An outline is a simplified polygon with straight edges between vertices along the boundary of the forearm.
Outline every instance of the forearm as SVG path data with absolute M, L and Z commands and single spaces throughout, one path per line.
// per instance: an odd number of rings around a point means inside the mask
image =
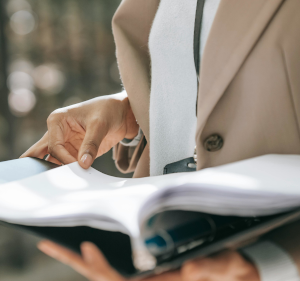
M 116 45 L 116 53 L 122 81 L 128 93 L 129 98 L 135 101 L 132 105 L 132 110 L 137 120 L 139 120 L 139 124 L 143 131 L 147 140 L 149 140 L 149 120 L 145 118 L 145 114 L 148 114 L 149 105 L 151 72 L 150 65 L 150 59 L 148 45 L 149 36 L 152 24 L 159 4 L 159 0 L 144 1 L 136 0 L 124 0 L 121 3 L 113 19 L 112 27 Z

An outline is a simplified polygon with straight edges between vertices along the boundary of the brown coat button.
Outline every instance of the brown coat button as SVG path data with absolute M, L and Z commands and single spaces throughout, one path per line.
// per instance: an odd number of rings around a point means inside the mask
M 210 136 L 204 141 L 204 147 L 207 151 L 212 152 L 214 152 L 220 150 L 223 146 L 224 142 L 222 137 L 221 136 L 217 134 L 214 134 Z

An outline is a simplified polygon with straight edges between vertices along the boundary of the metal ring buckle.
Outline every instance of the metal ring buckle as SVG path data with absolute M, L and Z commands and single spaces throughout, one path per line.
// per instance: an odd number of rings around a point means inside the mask
M 197 150 L 195 145 L 194 154 L 193 159 L 194 157 L 195 164 L 197 164 Z

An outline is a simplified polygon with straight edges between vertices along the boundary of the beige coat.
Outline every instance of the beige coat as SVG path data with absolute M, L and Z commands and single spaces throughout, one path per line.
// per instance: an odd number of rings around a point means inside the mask
M 200 73 L 201 73 L 199 89 L 197 130 L 195 134 L 198 158 L 198 169 L 215 166 L 269 153 L 286 154 L 300 154 L 300 0 L 222 0 L 214 22 L 203 54 Z M 122 79 L 130 101 L 132 109 L 148 143 L 143 139 L 133 153 L 127 148 L 119 145 L 115 148 L 114 155 L 118 168 L 124 172 L 135 171 L 134 177 L 149 176 L 149 107 L 151 80 L 150 75 L 150 60 L 148 46 L 148 39 L 152 23 L 159 4 L 159 0 L 123 0 L 113 19 L 113 28 L 117 49 L 117 57 Z M 279 231 L 279 235 L 274 234 L 273 238 L 294 257 L 300 268 L 300 252 L 298 235 L 290 235 L 300 231 L 300 223 Z M 212 134 L 218 134 L 224 142 L 223 147 L 214 152 L 208 151 L 207 141 Z
M 195 132 L 198 158 L 198 169 L 215 166 L 269 153 L 286 154 L 300 154 L 300 0 L 222 0 L 215 18 L 202 58 L 198 104 L 197 132 Z M 159 0 L 144 1 L 136 0 L 123 0 L 113 19 L 113 27 L 117 49 L 117 56 L 122 79 L 135 116 L 149 143 L 149 124 L 150 76 L 150 61 L 148 47 L 148 39 L 152 23 L 159 4 Z M 128 149 L 119 145 L 115 150 L 116 163 L 123 172 L 135 171 L 136 177 L 149 175 L 149 148 L 144 149 L 144 141 L 137 148 L 133 155 L 128 158 Z M 222 148 L 214 152 L 207 150 L 207 140 L 214 133 L 222 137 L 224 144 Z

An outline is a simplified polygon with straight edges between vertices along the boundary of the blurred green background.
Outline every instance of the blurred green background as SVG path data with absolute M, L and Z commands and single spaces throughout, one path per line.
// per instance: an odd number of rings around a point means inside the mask
M 122 88 L 115 56 L 115 49 L 111 26 L 111 19 L 121 0 L 1 0 L 0 28 L 1 32 L 0 43 L 0 161 L 17 158 L 34 143 L 41 138 L 46 131 L 46 119 L 51 112 L 58 108 L 77 103 L 97 96 L 118 93 Z M 40 253 L 35 246 L 38 239 L 0 226 L 0 281 L 42 281 L 54 280 L 59 281 L 77 281 L 85 279 L 66 267 Z M 116 176 L 123 176 L 116 169 L 112 160 L 111 152 L 96 160 L 94 167 L 102 172 Z

